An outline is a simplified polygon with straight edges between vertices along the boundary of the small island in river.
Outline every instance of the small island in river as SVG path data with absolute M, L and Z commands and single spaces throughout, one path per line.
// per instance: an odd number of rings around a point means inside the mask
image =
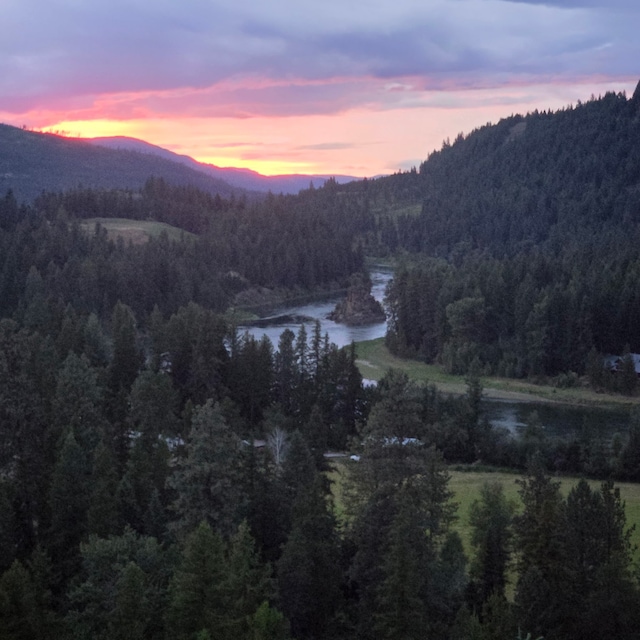
M 340 301 L 328 317 L 335 322 L 350 325 L 358 325 L 371 324 L 385 321 L 386 317 L 383 307 L 371 294 L 371 279 L 361 274 L 355 274 L 348 289 L 346 298 Z

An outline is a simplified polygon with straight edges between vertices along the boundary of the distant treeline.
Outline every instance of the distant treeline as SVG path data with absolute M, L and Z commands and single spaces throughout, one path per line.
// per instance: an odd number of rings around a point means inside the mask
M 58 194 L 43 194 L 32 207 L 19 207 L 11 193 L 0 199 L 0 313 L 10 316 L 33 300 L 24 301 L 42 288 L 45 301 L 37 299 L 55 315 L 69 302 L 78 312 L 94 313 L 105 320 L 118 299 L 130 306 L 143 322 L 156 304 L 163 313 L 170 313 L 192 301 L 218 312 L 226 309 L 236 292 L 253 285 L 308 290 L 347 282 L 350 274 L 363 269 L 363 254 L 355 236 L 367 224 L 366 216 L 340 203 L 332 190 L 334 182 L 317 197 L 269 196 L 260 203 L 214 197 L 189 187 L 173 187 L 158 179 L 150 179 L 141 192 L 80 189 Z M 97 217 L 118 217 L 165 222 L 199 235 L 179 243 L 162 235 L 138 246 L 109 240 L 106 230 L 97 227 L 94 233 L 85 233 L 80 226 L 82 219 Z M 28 278 L 32 285 L 25 288 Z

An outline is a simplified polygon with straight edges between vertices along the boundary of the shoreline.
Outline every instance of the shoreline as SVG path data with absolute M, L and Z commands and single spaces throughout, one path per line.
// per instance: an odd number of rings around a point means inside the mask
M 585 387 L 557 388 L 550 385 L 539 385 L 523 380 L 501 378 L 481 377 L 480 381 L 483 387 L 483 399 L 496 402 L 527 403 L 527 402 L 557 405 L 622 409 L 640 405 L 640 397 L 631 397 L 613 394 L 599 393 Z M 437 365 L 430 365 L 417 361 L 400 358 L 389 353 L 384 344 L 384 338 L 365 342 L 356 343 L 357 355 L 356 363 L 364 378 L 378 380 L 388 368 L 395 368 L 405 371 L 413 381 L 423 384 L 433 384 L 441 392 L 458 396 L 466 394 L 466 384 L 463 376 L 456 376 L 446 373 Z

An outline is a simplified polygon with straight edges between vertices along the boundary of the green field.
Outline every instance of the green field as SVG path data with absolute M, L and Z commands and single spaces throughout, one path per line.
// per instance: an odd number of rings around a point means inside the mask
M 422 203 L 408 203 L 390 204 L 385 202 L 383 203 L 378 203 L 373 205 L 373 213 L 377 215 L 383 214 L 392 218 L 396 218 L 403 216 L 415 217 L 419 216 L 422 210 Z
M 170 240 L 180 240 L 184 237 L 195 237 L 194 234 L 164 223 L 151 221 L 136 220 L 120 218 L 92 218 L 84 220 L 80 226 L 88 232 L 93 233 L 96 225 L 98 223 L 107 230 L 108 237 L 114 240 L 120 237 L 127 243 L 130 241 L 134 244 L 142 244 L 148 241 L 149 237 L 158 237 L 162 232 L 166 232 Z
M 461 537 L 468 558 L 472 552 L 471 541 L 471 529 L 469 523 L 469 516 L 471 504 L 480 497 L 480 489 L 485 482 L 498 482 L 503 485 L 505 496 L 515 504 L 518 511 L 521 507 L 516 480 L 523 476 L 516 472 L 464 471 L 449 469 L 450 477 L 449 487 L 453 494 L 453 500 L 457 506 L 457 519 L 453 527 Z M 632 533 L 632 542 L 636 548 L 635 557 L 640 561 L 640 484 L 624 483 L 616 483 L 626 507 L 627 527 L 636 527 Z M 333 463 L 333 469 L 330 474 L 338 518 L 344 517 L 343 492 L 346 465 L 357 464 L 344 459 Z M 578 483 L 578 478 L 563 477 L 556 479 L 560 482 L 562 495 L 566 496 L 573 486 Z M 588 481 L 592 488 L 598 490 L 601 481 Z
M 385 346 L 383 337 L 378 339 L 356 343 L 357 364 L 364 378 L 375 380 L 380 379 L 390 367 L 405 371 L 411 379 L 421 383 L 434 383 L 444 390 L 449 387 L 452 392 L 464 392 L 464 380 L 460 377 L 447 374 L 439 367 L 435 365 L 430 365 L 414 360 L 402 359 L 391 354 Z
M 640 398 L 609 394 L 602 394 L 585 387 L 562 389 L 547 385 L 537 385 L 525 380 L 491 377 L 482 377 L 482 382 L 485 397 L 499 400 L 553 402 L 575 405 L 628 405 L 640 403 Z M 461 394 L 465 393 L 466 388 L 464 377 L 451 375 L 443 371 L 442 367 L 404 359 L 392 355 L 384 345 L 384 338 L 356 343 L 358 366 L 364 378 L 378 380 L 391 367 L 405 371 L 410 378 L 420 383 L 433 383 L 444 393 Z
M 364 378 L 377 380 L 391 367 L 405 371 L 409 377 L 419 383 L 433 383 L 444 393 L 465 394 L 466 386 L 463 377 L 450 375 L 444 372 L 441 367 L 395 357 L 385 348 L 383 338 L 372 341 L 357 343 L 357 364 Z M 551 386 L 535 385 L 525 381 L 485 377 L 482 381 L 485 397 L 514 401 L 523 400 L 585 405 L 607 404 L 616 405 L 638 403 L 640 399 L 613 395 L 598 394 L 586 388 L 558 389 Z M 522 475 L 515 472 L 463 471 L 450 469 L 450 487 L 457 505 L 457 520 L 454 527 L 461 536 L 467 556 L 471 554 L 469 515 L 471 504 L 480 497 L 480 487 L 486 482 L 501 482 L 508 499 L 513 501 L 517 509 L 521 506 L 516 481 Z M 632 541 L 636 548 L 636 559 L 640 561 L 640 484 L 616 483 L 626 504 L 627 524 L 635 527 L 632 536 Z M 342 496 L 345 465 L 352 464 L 348 460 L 336 464 L 331 476 L 334 481 L 334 495 L 339 516 L 343 515 Z M 558 478 L 564 496 L 578 482 L 578 478 Z M 600 481 L 589 481 L 591 486 L 598 489 Z
M 470 536 L 469 515 L 471 504 L 479 498 L 481 486 L 486 482 L 500 482 L 503 486 L 506 497 L 514 502 L 518 510 L 521 505 L 516 481 L 522 474 L 506 472 L 494 472 L 458 471 L 450 471 L 451 477 L 449 486 L 454 495 L 454 500 L 458 506 L 458 520 L 455 526 L 461 537 L 467 554 L 471 551 Z M 640 485 L 629 483 L 614 483 L 620 490 L 621 497 L 626 504 L 627 526 L 635 526 L 632 536 L 633 545 L 640 548 Z M 556 479 L 560 482 L 562 495 L 566 496 L 573 486 L 577 484 L 578 478 L 563 477 Z M 589 480 L 589 485 L 596 491 L 600 486 L 601 482 Z M 640 555 L 636 549 L 636 557 L 640 560 Z

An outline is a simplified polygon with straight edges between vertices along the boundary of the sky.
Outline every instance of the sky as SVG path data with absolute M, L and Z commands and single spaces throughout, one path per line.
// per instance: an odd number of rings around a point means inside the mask
M 218 166 L 247 167 L 268 175 L 289 173 L 372 176 L 405 170 L 418 165 L 445 140 L 516 113 L 561 108 L 612 91 L 632 94 L 640 77 L 639 0 L 22 0 L 0 0 L 0 122 L 77 137 L 132 136 Z

